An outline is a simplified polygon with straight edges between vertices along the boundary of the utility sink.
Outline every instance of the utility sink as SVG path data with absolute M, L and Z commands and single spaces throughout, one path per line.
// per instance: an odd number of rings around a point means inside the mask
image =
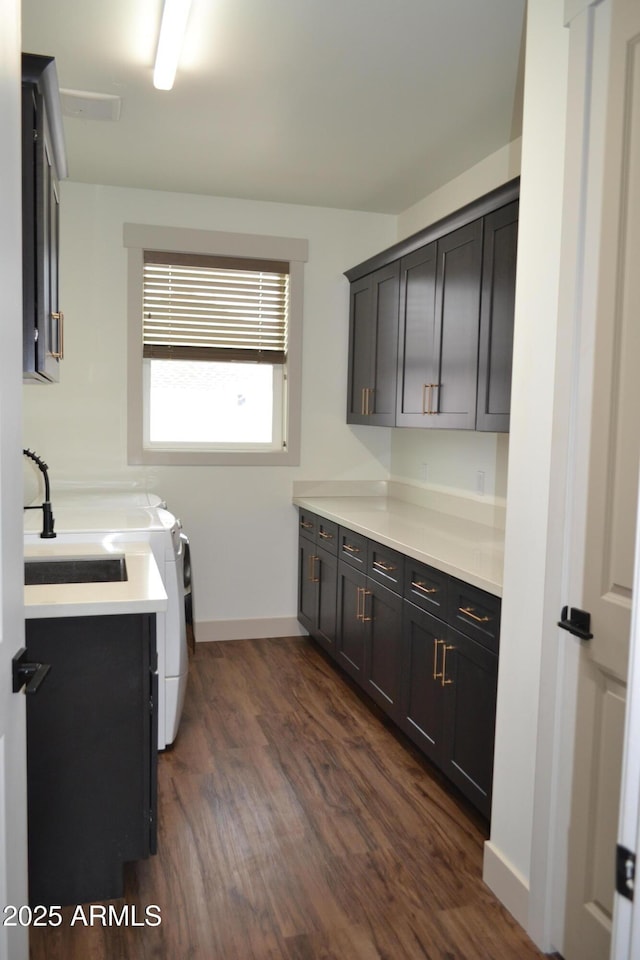
M 60 557 L 32 558 L 25 560 L 25 585 L 110 582 L 122 582 L 127 580 L 125 557 Z

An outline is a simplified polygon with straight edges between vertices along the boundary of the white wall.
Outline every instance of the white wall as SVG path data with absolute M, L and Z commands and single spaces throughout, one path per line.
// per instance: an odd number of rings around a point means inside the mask
M 548 837 L 533 834 L 534 794 L 536 787 L 536 758 L 543 636 L 556 626 L 545 607 L 548 543 L 559 536 L 553 525 L 551 505 L 555 497 L 551 484 L 552 432 L 556 399 L 554 389 L 556 354 L 559 333 L 558 316 L 559 276 L 563 198 L 568 52 L 568 33 L 563 26 L 563 8 L 556 0 L 528 0 L 518 260 L 503 595 L 491 839 L 485 850 L 484 878 L 525 926 L 529 925 L 530 893 L 540 898 L 545 892 L 531 889 L 532 847 L 543 847 Z
M 397 429 L 392 432 L 391 453 L 391 474 L 394 479 L 429 487 L 444 488 L 464 496 L 477 496 L 479 492 L 478 472 L 483 474 L 484 490 L 481 497 L 487 501 L 502 503 L 506 495 L 507 479 L 508 435 L 455 431 Z M 407 237 L 514 178 L 520 175 L 521 139 L 508 144 L 403 212 L 398 218 L 398 241 Z M 424 483 L 424 464 L 428 464 L 428 483 Z
M 387 479 L 390 459 L 390 430 L 345 425 L 348 333 L 348 283 L 342 272 L 396 241 L 396 217 L 382 215 L 70 183 L 62 184 L 61 302 L 65 315 L 65 357 L 60 385 L 27 385 L 24 390 L 24 441 L 48 462 L 55 496 L 55 484 L 68 479 L 134 480 L 162 494 L 181 519 L 192 540 L 197 621 L 295 618 L 297 516 L 290 502 L 293 479 Z M 126 460 L 126 253 L 122 243 L 122 224 L 132 222 L 309 238 L 309 261 L 305 268 L 303 351 L 302 452 L 300 467 L 128 467 Z M 205 629 L 198 634 L 202 640 L 211 635 Z
M 398 218 L 398 241 L 405 238 L 472 201 L 520 175 L 521 149 L 522 145 L 521 138 L 512 141 L 407 209 Z

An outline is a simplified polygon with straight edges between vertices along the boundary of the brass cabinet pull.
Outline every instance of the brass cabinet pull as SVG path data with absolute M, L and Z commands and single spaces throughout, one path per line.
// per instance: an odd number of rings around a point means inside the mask
M 434 638 L 433 676 L 433 680 L 441 679 L 443 675 L 442 672 L 438 672 L 437 668 L 438 650 L 440 645 L 446 643 L 440 639 Z
M 432 394 L 432 389 L 435 384 L 423 384 L 422 397 L 422 415 L 431 415 L 433 411 L 431 410 Z
M 343 550 L 353 554 L 357 554 L 360 553 L 360 548 L 358 548 L 350 544 L 344 542 L 343 546 Z
M 301 521 L 300 526 L 304 529 L 313 529 L 313 525 L 314 526 L 313 522 L 307 521 Z
M 442 670 L 441 677 L 441 682 L 442 686 L 453 684 L 453 680 L 446 677 L 446 656 L 447 650 L 453 650 L 456 648 L 452 645 L 449 645 L 443 642 Z
M 314 583 L 319 582 L 319 578 L 315 574 L 315 562 L 319 560 L 319 557 L 316 555 L 309 555 L 309 570 L 308 581 Z
M 370 591 L 365 588 L 361 588 L 362 590 L 362 614 L 361 618 L 362 622 L 370 622 L 374 620 L 373 616 L 366 616 L 366 598 L 372 595 Z
M 366 616 L 366 598 L 372 594 L 364 587 L 357 587 L 357 603 L 356 620 L 363 622 L 371 622 L 374 618 Z
M 368 416 L 372 414 L 371 403 L 371 395 L 373 392 L 373 388 L 363 387 L 361 390 L 361 414 L 364 416 Z
M 363 616 L 361 609 L 361 603 L 362 595 L 364 592 L 364 588 L 360 587 L 356 587 L 357 594 L 357 598 L 356 620 L 362 620 Z
M 463 607 L 459 607 L 459 612 L 467 616 L 473 620 L 479 623 L 489 623 L 492 619 L 490 615 L 479 616 L 474 613 L 474 608 L 470 607 L 465 608 Z
M 435 587 L 428 588 L 423 582 L 412 580 L 411 583 L 411 587 L 425 594 L 430 595 L 434 594 L 439 592 L 439 588 Z
M 432 404 L 432 392 L 434 388 L 439 389 L 440 384 L 436 383 L 424 383 L 422 390 L 422 415 L 432 415 L 437 413 L 438 411 L 433 409 Z
M 373 561 L 373 566 L 379 570 L 385 573 L 390 573 L 395 572 L 397 568 L 395 565 L 375 560 L 377 561 Z
M 320 530 L 319 535 L 322 539 L 327 540 L 333 540 L 334 538 L 334 534 L 328 533 L 324 530 Z
M 58 322 L 58 351 L 51 351 L 50 356 L 56 359 L 64 359 L 64 313 L 60 312 L 52 312 L 50 317 Z

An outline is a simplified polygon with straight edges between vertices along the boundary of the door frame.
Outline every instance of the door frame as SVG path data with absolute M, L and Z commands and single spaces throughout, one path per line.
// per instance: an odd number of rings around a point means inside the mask
M 590 426 L 593 402 L 593 368 L 595 352 L 597 264 L 600 244 L 600 213 L 603 203 L 604 109 L 600 109 L 602 91 L 606 88 L 605 61 L 598 57 L 595 17 L 607 18 L 610 0 L 565 0 L 565 25 L 569 30 L 569 58 L 561 258 L 552 449 L 544 615 L 533 819 L 528 932 L 543 950 L 561 950 L 564 938 L 568 856 L 568 827 L 571 815 L 571 789 L 575 747 L 577 691 L 581 641 L 556 627 L 562 604 L 580 606 L 584 578 Z M 636 594 L 633 615 L 640 601 Z
M 20 0 L 0 0 L 0 126 L 4 138 L 3 175 L 0 179 L 0 196 L 3 215 L 0 221 L 0 286 L 3 292 L 3 339 L 0 354 L 0 745 L 5 780 L 0 791 L 0 841 L 0 878 L 0 910 L 9 904 L 19 907 L 27 902 L 26 731 L 25 697 L 11 693 L 11 658 L 24 642 L 24 614 L 22 564 L 23 546 L 22 384 L 21 181 L 21 55 Z M 22 960 L 28 957 L 28 927 L 0 928 L 0 955 Z

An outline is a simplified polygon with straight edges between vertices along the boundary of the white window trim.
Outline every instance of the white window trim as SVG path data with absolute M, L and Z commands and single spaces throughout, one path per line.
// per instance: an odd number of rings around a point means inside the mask
M 133 464 L 263 466 L 299 465 L 300 460 L 300 427 L 302 347 L 303 285 L 304 264 L 308 259 L 308 240 L 302 239 L 124 223 L 123 242 L 128 251 L 128 398 L 128 463 Z M 141 311 L 143 280 L 143 253 L 145 249 L 165 251 L 278 260 L 289 262 L 290 277 L 288 331 L 287 382 L 284 398 L 287 427 L 287 448 L 277 451 L 148 450 L 143 445 L 143 372 Z

